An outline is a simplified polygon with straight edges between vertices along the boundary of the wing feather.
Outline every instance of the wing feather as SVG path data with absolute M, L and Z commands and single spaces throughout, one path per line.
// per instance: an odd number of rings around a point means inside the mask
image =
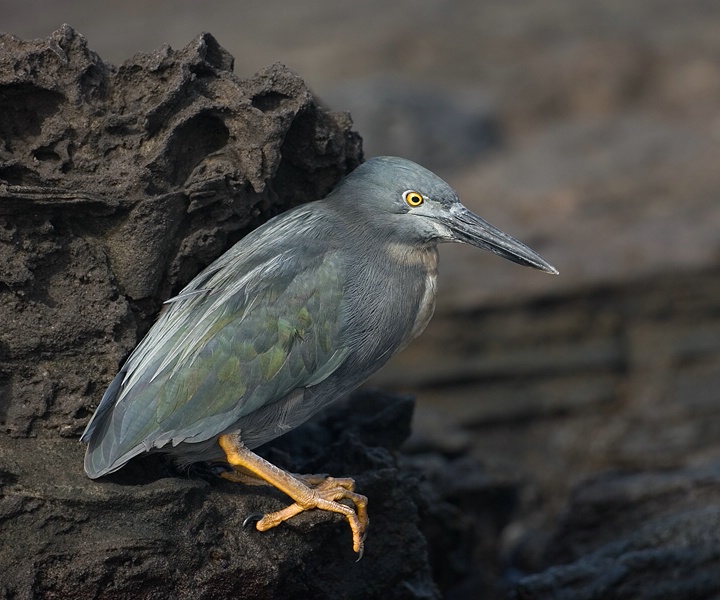
M 177 297 L 168 303 L 163 314 L 130 357 L 109 390 L 81 439 L 90 443 L 85 467 L 92 478 L 120 468 L 129 458 L 146 449 L 184 442 L 200 442 L 213 438 L 245 416 L 302 389 L 322 382 L 343 364 L 349 351 L 337 342 L 341 328 L 345 272 L 339 255 L 321 244 L 305 249 L 301 258 L 296 250 L 280 252 L 258 251 L 250 240 L 239 243 L 186 287 Z

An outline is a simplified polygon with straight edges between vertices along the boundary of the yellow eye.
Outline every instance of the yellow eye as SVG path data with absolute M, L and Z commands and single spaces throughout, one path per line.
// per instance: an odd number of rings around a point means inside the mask
M 409 206 L 414 207 L 420 206 L 424 202 L 424 198 L 420 193 L 410 190 L 403 193 L 403 197 Z

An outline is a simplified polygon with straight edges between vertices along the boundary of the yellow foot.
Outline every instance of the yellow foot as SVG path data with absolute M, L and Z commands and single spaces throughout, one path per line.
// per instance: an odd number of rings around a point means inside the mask
M 256 528 L 260 531 L 268 530 L 306 510 L 317 509 L 343 514 L 347 519 L 353 534 L 353 549 L 362 557 L 363 543 L 369 522 L 367 511 L 367 498 L 354 492 L 354 481 L 349 478 L 335 478 L 315 475 L 301 476 L 294 476 L 284 471 L 247 449 L 235 434 L 220 435 L 219 442 L 230 465 L 237 469 L 235 473 L 223 473 L 222 476 L 228 479 L 245 483 L 257 483 L 258 478 L 276 487 L 292 498 L 295 502 L 284 509 L 264 515 L 256 522 Z M 338 501 L 348 498 L 354 505 L 354 509 Z

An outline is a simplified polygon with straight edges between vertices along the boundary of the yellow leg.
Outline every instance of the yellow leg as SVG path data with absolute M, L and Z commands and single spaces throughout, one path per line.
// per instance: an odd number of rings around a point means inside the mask
M 342 514 L 346 517 L 352 530 L 354 551 L 362 555 L 365 533 L 369 523 L 367 512 L 367 498 L 354 492 L 354 480 L 347 478 L 336 478 L 313 475 L 296 477 L 277 467 L 246 448 L 235 434 L 226 434 L 219 437 L 219 443 L 230 465 L 237 470 L 233 473 L 223 473 L 222 476 L 230 480 L 257 484 L 258 480 L 262 480 L 282 491 L 296 501 L 284 509 L 264 515 L 256 524 L 258 531 L 265 531 L 306 510 L 319 509 Z M 350 499 L 355 506 L 355 510 L 339 502 L 342 499 Z
M 337 486 L 341 486 L 350 491 L 354 491 L 355 481 L 350 478 L 334 478 L 327 475 L 313 474 L 307 474 L 287 473 L 294 478 L 311 487 L 316 487 L 331 481 Z M 238 470 L 220 472 L 219 476 L 233 482 L 248 485 L 272 485 L 267 481 L 243 469 L 242 471 Z M 240 468 L 237 464 L 234 468 L 238 469 Z

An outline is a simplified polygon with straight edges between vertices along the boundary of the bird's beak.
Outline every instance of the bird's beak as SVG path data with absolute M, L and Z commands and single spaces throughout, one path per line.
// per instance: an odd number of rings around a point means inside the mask
M 453 218 L 447 220 L 444 224 L 451 229 L 457 241 L 470 244 L 498 255 L 516 263 L 554 274 L 560 273 L 538 254 L 527 246 L 484 220 L 463 206 L 458 204 L 452 208 Z

